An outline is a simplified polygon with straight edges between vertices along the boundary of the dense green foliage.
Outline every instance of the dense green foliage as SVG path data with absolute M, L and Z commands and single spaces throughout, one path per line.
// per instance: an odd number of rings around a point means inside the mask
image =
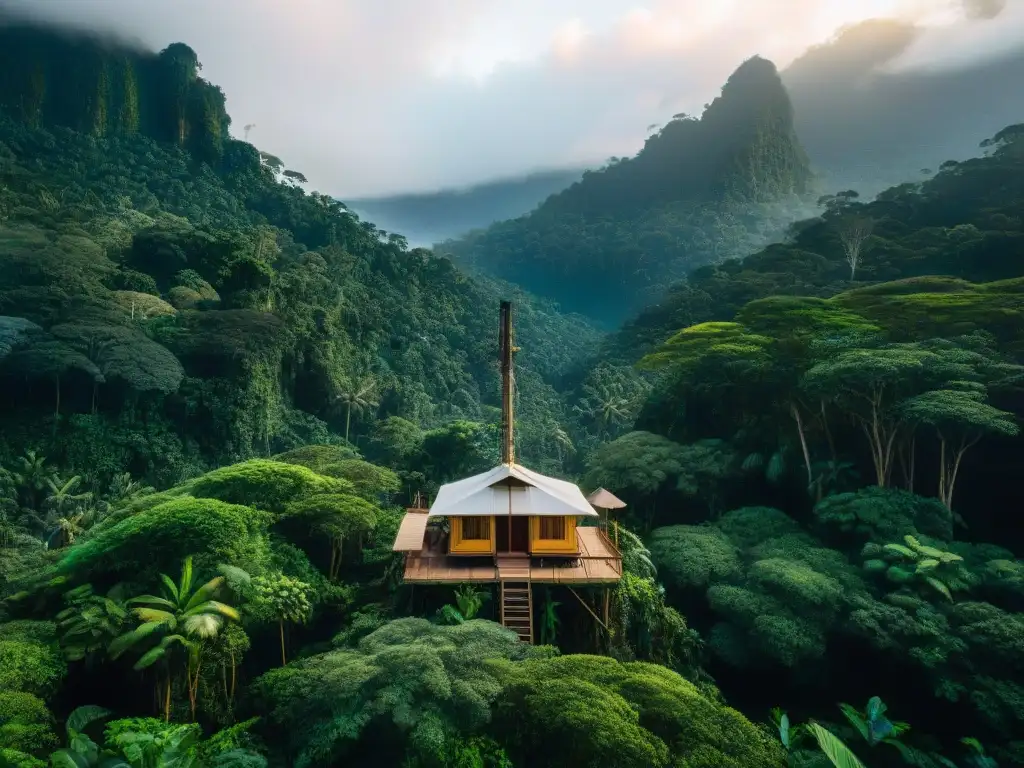
M 904 315 L 905 333 L 913 333 L 915 322 L 935 322 L 926 332 L 935 335 L 965 332 L 949 324 L 947 309 L 969 302 L 977 308 L 972 322 L 994 332 L 1014 326 L 1012 295 L 983 315 L 988 302 L 979 295 L 973 299 L 956 295 L 978 291 L 962 281 L 982 283 L 1021 276 L 1020 251 L 1024 235 L 1019 212 L 1024 189 L 1020 126 L 1011 126 L 985 142 L 985 155 L 964 161 L 945 163 L 931 179 L 893 187 L 866 204 L 848 193 L 831 198 L 822 216 L 793 224 L 788 238 L 754 254 L 697 269 L 610 339 L 600 357 L 633 361 L 680 328 L 708 321 L 728 321 L 750 301 L 771 296 L 812 296 L 826 298 L 854 288 L 849 298 L 871 318 L 872 313 L 898 307 Z M 839 235 L 851 220 L 866 219 L 874 224 L 863 246 L 855 282 L 850 280 L 850 266 Z M 856 291 L 859 284 L 909 279 L 913 282 Z M 1013 285 L 995 284 L 996 292 L 1014 294 Z
M 752 673 L 777 682 L 789 670 L 786 686 L 805 701 L 842 685 L 853 691 L 881 691 L 941 722 L 948 736 L 977 735 L 990 748 L 973 759 L 1024 760 L 1019 703 L 1024 692 L 1024 648 L 1017 640 L 1024 608 L 1019 555 L 1024 547 L 1019 522 L 1004 513 L 1023 499 L 1013 468 L 1021 461 L 1020 418 L 1024 414 L 1021 281 L 1022 132 L 1017 125 L 986 142 L 986 156 L 948 165 L 931 181 L 888 191 L 865 205 L 849 193 L 828 199 L 823 217 L 795 225 L 791 239 L 745 259 L 697 270 L 663 302 L 623 330 L 603 355 L 651 371 L 653 388 L 631 431 L 590 455 L 591 480 L 614 487 L 631 505 L 628 519 L 653 530 L 648 543 L 668 598 L 708 640 L 710 670 L 727 690 L 753 706 L 769 706 L 766 696 L 736 686 Z M 854 219 L 873 223 L 855 273 L 842 240 L 842 228 Z M 932 754 L 936 746 L 910 733 L 910 748 Z M 945 765 L 932 755 L 912 765 Z M 859 660 L 851 674 L 846 658 Z
M 94 137 L 145 135 L 183 147 L 213 165 L 223 160 L 230 122 L 222 90 L 197 76 L 201 68 L 195 51 L 182 43 L 171 45 L 158 55 L 121 45 L 96 45 L 89 38 L 67 33 L 56 37 L 51 31 L 8 21 L 0 31 L 0 68 L 5 72 L 0 92 L 0 107 L 33 127 L 64 126 Z
M 50 131 L 0 117 L 0 387 L 7 403 L 0 452 L 7 464 L 33 448 L 98 493 L 123 470 L 165 486 L 220 464 L 309 444 L 365 440 L 375 422 L 396 415 L 430 429 L 457 419 L 483 424 L 493 421 L 498 389 L 492 317 L 480 308 L 497 305 L 499 286 L 465 278 L 445 259 L 405 248 L 402 238 L 377 231 L 329 199 L 280 182 L 251 145 L 225 139 L 225 160 L 215 168 L 173 146 L 136 135 L 88 136 L 57 127 Z M 571 433 L 574 416 L 551 387 L 567 367 L 592 348 L 596 335 L 582 321 L 566 318 L 514 291 L 519 339 L 531 351 L 518 376 L 519 392 L 532 403 L 521 410 L 520 453 L 536 464 L 560 461 L 546 429 L 553 422 Z
M 45 119 L 0 107 L 0 393 L 11 406 L 0 417 L 0 760 L 22 768 L 201 768 L 396 764 L 443 768 L 582 765 L 765 768 L 853 765 L 979 766 L 1024 764 L 1024 536 L 1011 511 L 1021 502 L 1022 270 L 1024 129 L 1011 126 L 986 143 L 987 156 L 946 166 L 929 182 L 894 189 L 863 205 L 851 191 L 824 198 L 822 216 L 793 225 L 788 239 L 746 258 L 703 267 L 595 352 L 596 333 L 585 323 L 517 292 L 517 441 L 523 464 L 611 490 L 629 505 L 612 513 L 624 572 L 611 590 L 556 585 L 534 590 L 536 647 L 501 627 L 492 584 L 414 589 L 401 583 L 402 559 L 391 550 L 406 500 L 499 462 L 493 305 L 503 288 L 362 222 L 326 196 L 304 193 L 276 160 L 224 135 L 219 159 L 162 130 L 192 119 L 178 108 L 207 87 L 187 65 L 165 89 L 140 76 L 145 131 L 90 131 L 74 101 L 46 102 Z M 791 135 L 789 106 L 769 64 L 754 59 L 738 72 L 702 121 L 675 120 L 634 160 L 617 164 L 550 201 L 551 222 L 571 222 L 582 210 L 637 232 L 636 219 L 615 218 L 619 190 L 629 186 L 633 217 L 675 203 L 723 217 L 803 191 L 807 168 Z M 696 154 L 709 165 L 680 198 L 659 153 L 695 146 L 713 123 L 729 146 Z M 64 42 L 46 37 L 31 61 L 53 67 Z M 154 62 L 193 61 L 174 45 Z M 705 231 L 727 253 L 738 241 Z M 914 725 L 891 720 L 881 696 Z

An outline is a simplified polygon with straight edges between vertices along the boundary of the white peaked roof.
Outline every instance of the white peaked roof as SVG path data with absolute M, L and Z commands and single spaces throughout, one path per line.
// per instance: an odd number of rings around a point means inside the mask
M 502 464 L 487 472 L 441 486 L 437 496 L 429 511 L 429 517 L 485 516 L 498 515 L 529 516 L 599 516 L 577 486 L 569 482 L 545 476 L 518 465 Z M 519 481 L 523 485 L 506 483 L 511 478 Z

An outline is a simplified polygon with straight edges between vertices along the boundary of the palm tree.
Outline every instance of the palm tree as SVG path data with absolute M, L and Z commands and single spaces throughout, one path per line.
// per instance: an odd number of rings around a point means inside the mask
M 359 414 L 371 408 L 375 408 L 380 404 L 374 399 L 377 382 L 372 376 L 367 376 L 355 386 L 350 386 L 343 392 L 336 396 L 336 400 L 345 405 L 346 409 L 345 440 L 349 441 L 350 422 L 353 409 Z
M 559 425 L 555 424 L 552 430 L 552 437 L 554 441 L 560 464 L 564 461 L 565 456 L 575 452 L 575 447 L 568 433 Z
M 594 397 L 586 397 L 580 405 L 573 406 L 573 410 L 588 419 L 597 426 L 599 435 L 610 434 L 614 427 L 626 422 L 630 419 L 635 403 L 631 398 L 624 393 L 623 388 L 618 382 L 598 382 L 592 389 L 590 394 Z
M 130 473 L 125 472 L 115 476 L 111 482 L 107 493 L 109 502 L 114 504 L 126 501 L 131 501 L 138 497 L 154 492 L 153 488 L 145 485 L 140 481 L 134 480 Z
M 54 476 L 54 472 L 46 466 L 46 457 L 39 455 L 35 450 L 28 450 L 18 461 L 18 468 L 13 474 L 18 485 L 28 493 L 30 504 L 33 508 L 37 508 L 40 494 Z
M 132 612 L 142 623 L 134 629 L 121 635 L 111 643 L 110 654 L 115 658 L 151 637 L 160 637 L 159 642 L 144 653 L 134 665 L 135 670 L 144 670 L 159 661 L 164 663 L 166 671 L 163 682 L 163 701 L 165 721 L 169 721 L 174 657 L 177 652 L 184 651 L 184 670 L 193 721 L 195 715 L 203 651 L 207 641 L 216 636 L 226 620 L 240 620 L 240 615 L 236 608 L 215 599 L 227 590 L 224 576 L 218 576 L 193 590 L 193 559 L 189 556 L 183 563 L 181 576 L 178 584 L 165 574 L 161 574 L 164 596 L 143 595 L 129 600 L 128 605 L 136 605 Z
M 46 478 L 46 484 L 49 489 L 49 495 L 46 501 L 50 506 L 54 508 L 59 516 L 65 503 L 69 500 L 91 494 L 81 494 L 77 496 L 73 493 L 81 481 L 81 476 L 76 475 L 64 482 L 56 476 Z
M 84 531 L 83 522 L 85 516 L 85 512 L 79 512 L 73 515 L 59 517 L 56 523 L 56 528 L 55 533 L 59 533 L 60 547 L 64 547 L 69 546 L 74 543 L 76 536 Z

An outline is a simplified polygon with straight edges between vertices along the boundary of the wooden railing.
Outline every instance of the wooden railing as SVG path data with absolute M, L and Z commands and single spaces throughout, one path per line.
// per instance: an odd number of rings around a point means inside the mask
M 621 577 L 623 571 L 622 558 L 621 552 L 618 548 L 612 541 L 608 534 L 607 530 L 603 527 L 599 525 L 599 537 L 608 548 L 612 554 L 612 558 L 602 557 Z

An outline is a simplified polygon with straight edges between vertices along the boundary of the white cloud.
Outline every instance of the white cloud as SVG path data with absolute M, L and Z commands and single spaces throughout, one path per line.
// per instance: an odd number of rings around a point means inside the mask
M 243 125 L 255 123 L 250 139 L 308 176 L 315 187 L 347 197 L 457 185 L 540 167 L 595 160 L 635 151 L 644 140 L 644 127 L 682 110 L 699 113 L 735 67 L 752 54 L 765 55 L 783 66 L 809 45 L 829 37 L 838 25 L 878 15 L 918 12 L 909 0 L 651 0 L 642 6 L 631 0 L 161 0 L 6 0 L 6 4 L 46 17 L 106 28 L 135 36 L 155 49 L 180 39 L 198 50 L 206 76 L 224 88 L 237 135 Z M 928 58 L 944 52 L 937 46 L 920 54 Z

